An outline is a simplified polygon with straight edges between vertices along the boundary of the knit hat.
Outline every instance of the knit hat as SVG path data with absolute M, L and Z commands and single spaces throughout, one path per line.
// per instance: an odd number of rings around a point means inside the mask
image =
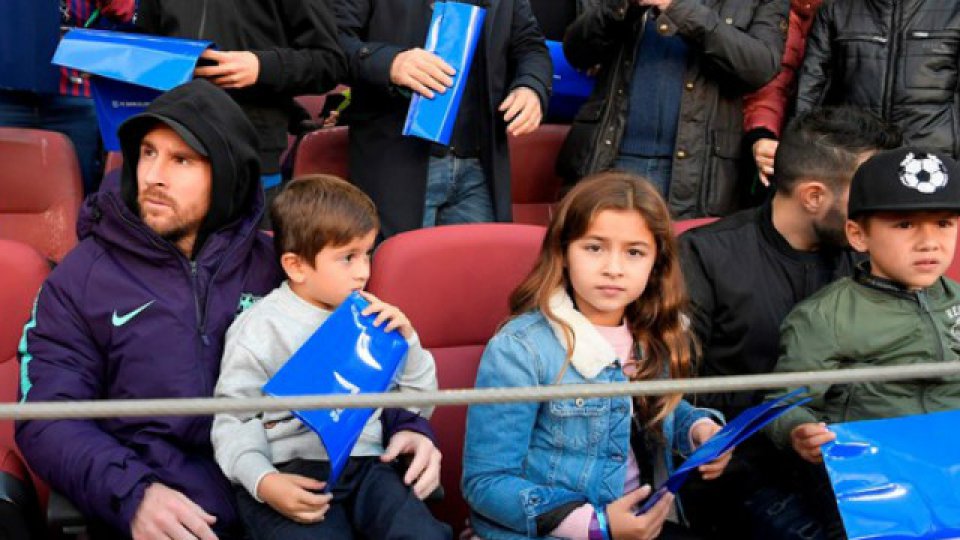
M 852 180 L 848 204 L 848 215 L 851 219 L 865 212 L 886 211 L 951 210 L 960 212 L 960 165 L 951 156 L 938 152 L 931 152 L 914 148 L 899 148 L 878 153 L 863 163 L 857 170 Z

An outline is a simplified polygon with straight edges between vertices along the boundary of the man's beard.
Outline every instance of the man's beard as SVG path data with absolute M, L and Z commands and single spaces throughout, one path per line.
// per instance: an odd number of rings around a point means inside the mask
M 825 217 L 819 221 L 815 221 L 812 226 L 818 240 L 818 244 L 822 247 L 829 248 L 843 248 L 849 246 L 845 231 L 845 227 L 846 217 L 843 211 L 836 206 L 832 206 Z
M 175 244 L 195 230 L 199 223 L 190 223 L 186 222 L 181 218 L 180 209 L 174 200 L 161 191 L 154 189 L 149 189 L 137 200 L 140 207 L 140 217 L 147 226 L 162 238 L 170 243 Z M 172 211 L 173 217 L 170 224 L 165 227 L 158 227 L 150 223 L 147 216 L 143 210 L 143 200 L 148 198 L 158 200 L 168 205 Z

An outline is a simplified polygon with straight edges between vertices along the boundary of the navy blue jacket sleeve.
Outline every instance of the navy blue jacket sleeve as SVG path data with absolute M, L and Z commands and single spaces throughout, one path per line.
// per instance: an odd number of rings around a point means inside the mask
M 94 517 L 122 531 L 127 531 L 147 486 L 154 481 L 152 470 L 133 450 L 121 444 L 91 420 L 31 420 L 16 422 L 16 441 L 31 468 L 54 489 L 62 493 L 76 505 L 83 514 Z M 78 305 L 83 298 L 75 293 L 82 290 L 83 275 L 59 273 L 55 272 L 40 291 L 31 321 L 25 327 L 20 350 L 21 372 L 21 400 L 28 402 L 94 400 L 103 395 L 105 361 L 91 336 Z

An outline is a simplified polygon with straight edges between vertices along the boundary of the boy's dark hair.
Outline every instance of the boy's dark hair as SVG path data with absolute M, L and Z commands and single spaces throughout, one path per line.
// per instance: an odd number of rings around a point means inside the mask
M 358 188 L 335 176 L 318 174 L 298 177 L 290 182 L 274 200 L 270 209 L 270 216 L 274 234 L 274 243 L 278 259 L 285 253 L 294 253 L 312 265 L 321 249 L 328 246 L 341 246 L 380 227 L 375 206 L 371 199 Z
M 789 194 L 801 179 L 818 179 L 826 183 L 831 190 L 836 191 L 847 186 L 857 168 L 859 158 L 862 153 L 896 148 L 902 144 L 902 135 L 899 129 L 887 123 L 871 112 L 850 106 L 817 108 L 794 119 L 783 132 L 776 152 L 774 181 L 777 191 L 783 194 Z

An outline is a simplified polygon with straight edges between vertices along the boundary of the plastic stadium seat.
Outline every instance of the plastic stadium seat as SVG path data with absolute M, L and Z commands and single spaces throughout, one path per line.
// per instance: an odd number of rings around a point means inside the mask
M 348 163 L 348 128 L 340 126 L 322 129 L 307 134 L 301 142 L 295 158 L 293 175 L 295 177 L 306 174 L 324 173 L 333 175 L 349 180 Z
M 0 239 L 0 303 L 3 307 L 3 315 L 0 319 L 0 402 L 16 402 L 20 377 L 17 351 L 25 323 L 29 321 L 35 297 L 49 271 L 49 265 L 42 255 L 31 246 L 15 241 Z M 36 497 L 30 473 L 16 448 L 13 435 L 13 420 L 0 420 L 0 504 L 15 504 L 25 516 L 36 511 Z
M 677 221 L 674 221 L 673 226 L 676 237 L 680 235 L 688 230 L 712 223 L 720 219 L 716 217 L 704 217 L 702 218 L 696 218 Z
M 122 154 L 118 151 L 111 151 L 107 152 L 104 169 L 104 176 L 115 170 L 119 170 L 122 166 L 123 162 L 123 158 Z
M 514 224 L 470 224 L 437 227 L 406 232 L 387 239 L 375 253 L 373 271 L 368 289 L 383 300 L 398 306 L 409 317 L 422 342 L 434 355 L 440 389 L 472 388 L 475 383 L 477 367 L 485 345 L 509 315 L 508 296 L 530 270 L 537 256 L 545 229 L 537 226 Z M 437 434 L 439 447 L 444 456 L 441 481 L 445 491 L 444 500 L 433 507 L 434 515 L 461 530 L 469 512 L 460 492 L 461 472 L 466 410 L 464 406 L 436 408 L 431 421 Z
M 79 168 L 72 144 L 67 137 L 59 133 L 32 129 L 0 128 L 0 201 L 0 238 L 20 241 L 33 246 L 48 259 L 58 262 L 76 243 L 76 221 L 83 195 Z
M 560 148 L 569 130 L 569 125 L 544 124 L 531 134 L 519 137 L 509 137 L 511 168 L 512 209 L 514 222 L 542 225 L 548 225 L 553 205 L 558 201 L 562 180 L 555 172 L 555 165 Z

